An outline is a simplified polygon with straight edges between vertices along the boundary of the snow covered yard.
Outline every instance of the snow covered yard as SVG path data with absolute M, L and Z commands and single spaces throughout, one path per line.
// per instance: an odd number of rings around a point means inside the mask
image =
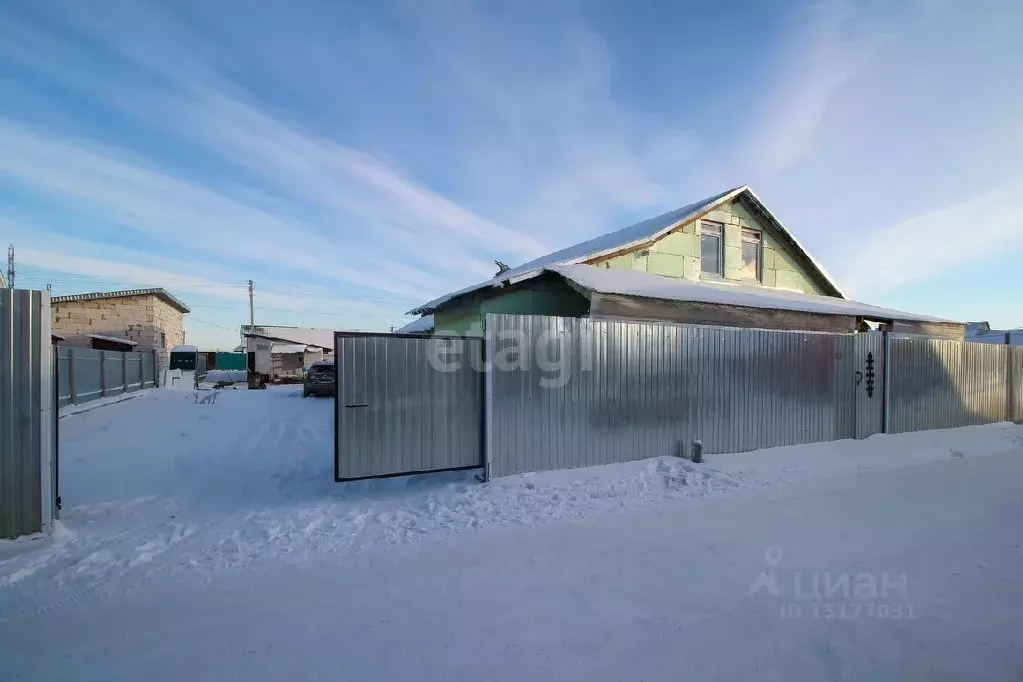
M 467 472 L 340 484 L 332 482 L 332 401 L 301 398 L 299 386 L 260 391 L 224 390 L 213 405 L 196 405 L 190 392 L 156 391 L 61 420 L 62 524 L 52 538 L 0 543 L 0 655 L 7 679 L 374 679 L 746 679 L 1020 679 L 1023 662 L 1012 635 L 1023 625 L 1023 533 L 1015 522 L 1023 511 L 1023 427 L 1005 424 L 712 457 L 704 466 L 669 458 L 582 470 L 515 476 L 482 486 Z M 896 584 L 883 594 L 851 593 L 856 576 Z M 813 584 L 835 588 L 828 601 L 807 598 Z

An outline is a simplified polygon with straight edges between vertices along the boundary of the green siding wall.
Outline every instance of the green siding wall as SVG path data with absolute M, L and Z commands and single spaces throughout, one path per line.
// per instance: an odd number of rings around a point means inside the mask
M 763 235 L 761 283 L 765 286 L 797 290 L 809 293 L 824 294 L 825 290 L 815 282 L 808 269 L 801 265 L 798 258 L 784 247 L 772 230 L 753 217 L 739 200 L 720 207 L 703 218 L 724 224 L 725 253 L 724 279 L 740 281 L 741 253 L 741 228 L 758 229 Z M 699 221 L 695 221 L 653 243 L 644 254 L 640 251 L 615 256 L 592 264 L 610 268 L 637 269 L 665 276 L 701 280 Z
M 531 281 L 497 290 L 484 291 L 468 303 L 435 313 L 435 333 L 474 336 L 482 336 L 483 314 L 499 314 L 546 315 L 570 317 L 579 317 L 589 313 L 589 300 L 561 281 L 551 279 L 546 281 Z M 490 291 L 498 292 L 490 295 Z

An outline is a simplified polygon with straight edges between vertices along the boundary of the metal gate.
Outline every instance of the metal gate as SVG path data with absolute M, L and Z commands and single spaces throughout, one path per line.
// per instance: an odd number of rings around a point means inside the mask
M 335 336 L 336 395 L 335 408 L 335 480 L 339 481 L 446 470 L 482 467 L 482 339 L 431 336 L 338 332 Z
M 884 432 L 884 404 L 886 373 L 885 374 L 886 335 L 879 333 L 865 333 L 855 335 L 853 366 L 855 390 L 855 438 L 860 439 Z
M 56 468 L 57 441 L 55 436 L 54 377 L 52 366 L 50 304 L 49 293 L 41 291 L 0 288 L 0 538 L 13 537 L 49 530 L 56 513 Z

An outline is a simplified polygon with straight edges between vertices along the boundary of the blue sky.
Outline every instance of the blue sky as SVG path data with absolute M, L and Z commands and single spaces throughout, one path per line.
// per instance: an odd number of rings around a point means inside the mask
M 0 7 L 0 241 L 17 246 L 18 286 L 51 287 L 57 293 L 162 285 L 193 307 L 185 322 L 189 341 L 208 347 L 231 347 L 248 316 L 245 280 L 256 281 L 257 323 L 386 330 L 418 303 L 490 276 L 497 258 L 513 264 L 747 182 L 855 299 L 958 319 L 987 319 L 997 326 L 1023 326 L 1019 266 L 1023 250 L 1023 52 L 1018 41 L 1023 5 L 1012 2 L 851 2 L 627 3 L 606 1 L 349 3 L 329 1 L 40 2 L 11 0 Z

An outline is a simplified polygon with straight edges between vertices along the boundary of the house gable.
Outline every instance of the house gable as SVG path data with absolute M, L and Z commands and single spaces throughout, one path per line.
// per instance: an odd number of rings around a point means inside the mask
M 769 287 L 822 295 L 836 295 L 836 291 L 819 272 L 817 267 L 801 255 L 793 245 L 787 244 L 783 234 L 772 225 L 769 217 L 763 214 L 741 195 L 731 201 L 723 203 L 649 242 L 632 245 L 626 250 L 584 261 L 588 264 L 615 269 L 634 269 L 664 276 L 695 280 L 710 279 L 701 272 L 700 221 L 712 221 L 723 225 L 724 251 L 724 280 L 752 284 L 740 277 L 741 262 L 741 235 L 744 228 L 758 231 L 762 234 L 761 275 L 760 285 Z

